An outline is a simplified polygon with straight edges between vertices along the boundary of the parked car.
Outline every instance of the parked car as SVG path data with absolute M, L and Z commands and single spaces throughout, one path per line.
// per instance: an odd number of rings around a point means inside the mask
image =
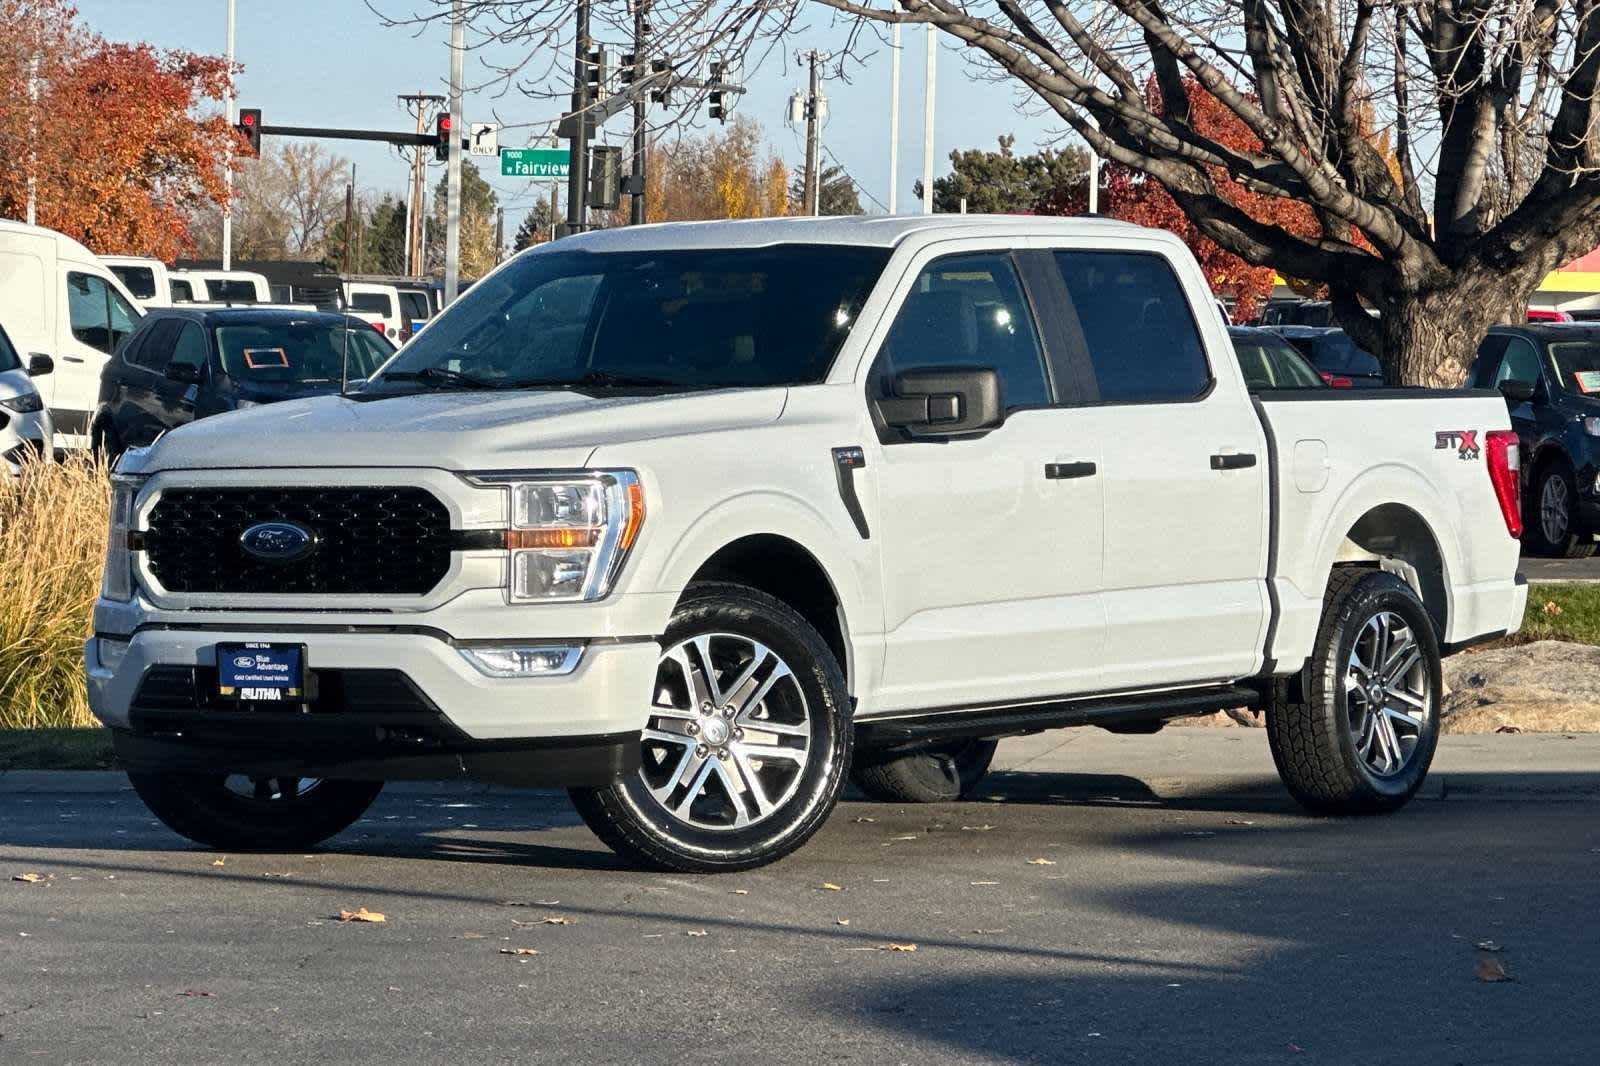
M 1250 396 L 1198 265 L 1176 235 L 1100 219 L 938 215 L 850 220 L 760 220 L 607 228 L 525 251 L 477 283 L 354 394 L 297 400 L 188 425 L 121 460 L 103 590 L 85 653 L 89 694 L 139 795 L 170 828 L 213 847 L 299 850 L 359 819 L 388 778 L 441 776 L 569 787 L 580 814 L 606 843 L 635 862 L 692 872 L 752 868 L 796 849 L 823 823 L 851 773 L 873 797 L 948 801 L 978 786 L 1000 736 L 1087 723 L 1135 733 L 1222 707 L 1263 706 L 1278 768 L 1292 794 L 1315 811 L 1350 814 L 1397 810 L 1421 787 L 1439 732 L 1442 652 L 1519 627 L 1528 591 L 1518 579 L 1517 442 L 1498 394 L 1414 389 L 1354 394 L 1313 388 Z
M 395 346 L 356 320 L 339 314 L 263 308 L 179 308 L 151 313 L 104 370 L 93 428 L 95 446 L 114 458 L 130 446 L 144 446 L 171 429 L 210 415 L 301 397 L 340 392 L 349 382 L 366 378 L 393 353 Z
M 409 328 L 404 321 L 399 292 L 393 285 L 369 282 L 345 282 L 344 289 L 346 304 L 351 312 L 361 314 L 364 319 L 372 315 L 377 316 L 372 321 L 387 338 L 398 343 L 402 340 L 402 328 L 409 337 Z
M 343 282 L 348 308 L 353 311 L 376 312 L 383 315 L 386 332 L 390 327 L 397 331 L 390 338 L 403 344 L 434 315 L 432 278 L 392 275 L 346 275 Z
M 1376 357 L 1358 347 L 1342 329 L 1299 326 L 1279 326 L 1272 329 L 1306 357 L 1326 383 L 1335 387 L 1380 388 L 1384 384 L 1381 366 Z
M 4 329 L 0 326 L 0 472 L 16 477 L 29 453 L 36 457 L 50 457 L 53 453 L 53 422 L 32 379 L 50 374 L 54 363 L 48 355 L 37 354 L 24 361 L 10 340 Z
M 170 306 L 173 302 L 168 268 L 161 260 L 147 257 L 123 256 L 101 256 L 102 261 L 146 310 Z
M 37 353 L 49 357 L 54 371 L 36 382 L 43 402 L 52 414 L 57 448 L 86 448 L 90 441 L 88 429 L 98 391 L 100 371 L 118 344 L 132 332 L 144 314 L 131 294 L 96 255 L 70 237 L 42 227 L 0 220 L 0 308 L 10 339 L 25 363 Z
M 173 295 L 173 303 L 187 302 L 221 304 L 267 304 L 273 301 L 269 283 L 263 275 L 252 271 L 230 270 L 184 270 L 170 272 L 169 287 Z
M 1349 387 L 1348 379 L 1334 378 L 1327 382 L 1292 345 L 1271 330 L 1243 327 L 1230 327 L 1229 332 L 1246 386 L 1252 393 L 1271 390 L 1335 387 Z
M 1525 321 L 1529 323 L 1569 323 L 1575 321 L 1574 315 L 1565 311 L 1552 309 L 1530 308 L 1526 312 Z
M 1595 533 L 1600 532 L 1600 325 L 1564 324 L 1494 326 L 1481 344 L 1467 382 L 1474 387 L 1499 389 L 1506 397 L 1512 424 L 1522 444 L 1526 510 L 1524 545 L 1531 554 L 1583 559 L 1596 551 Z

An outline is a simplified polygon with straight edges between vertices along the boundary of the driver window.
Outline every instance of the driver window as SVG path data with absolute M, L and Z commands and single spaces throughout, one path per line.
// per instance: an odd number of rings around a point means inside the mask
M 1521 337 L 1515 337 L 1510 340 L 1491 386 L 1495 387 L 1505 380 L 1525 381 L 1537 384 L 1540 379 L 1538 354 L 1531 343 Z

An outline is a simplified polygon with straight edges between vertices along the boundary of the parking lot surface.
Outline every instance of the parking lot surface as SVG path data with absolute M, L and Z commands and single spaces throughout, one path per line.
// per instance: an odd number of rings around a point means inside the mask
M 443 787 L 393 788 L 352 831 L 314 855 L 220 855 L 191 847 L 160 827 L 113 777 L 56 775 L 0 779 L 0 1062 L 11 1063 L 497 1063 L 502 1062 L 1485 1063 L 1593 1061 L 1600 847 L 1600 749 L 1590 737 L 1446 737 L 1431 789 L 1397 817 L 1329 821 L 1304 816 L 1275 787 L 1260 730 L 1172 730 L 1154 737 L 1108 737 L 1090 729 L 1011 743 L 978 801 L 921 808 L 847 801 L 810 845 L 779 865 L 739 876 L 681 877 L 624 870 L 580 825 L 560 794 Z M 383 924 L 340 923 L 336 915 L 364 907 L 386 915 Z

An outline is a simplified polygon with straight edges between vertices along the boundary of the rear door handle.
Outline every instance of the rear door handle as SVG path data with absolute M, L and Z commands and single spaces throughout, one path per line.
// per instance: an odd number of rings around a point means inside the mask
M 1228 453 L 1210 455 L 1210 468 L 1217 471 L 1249 468 L 1256 465 L 1257 457 L 1251 453 Z
M 1047 463 L 1045 467 L 1045 475 L 1047 479 L 1058 480 L 1082 478 L 1094 476 L 1097 472 L 1096 462 L 1090 461 L 1076 461 L 1074 462 Z

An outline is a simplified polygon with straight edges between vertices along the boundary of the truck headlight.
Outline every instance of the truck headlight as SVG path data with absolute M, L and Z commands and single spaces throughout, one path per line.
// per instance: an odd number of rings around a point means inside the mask
M 610 592 L 643 525 L 645 509 L 642 487 L 634 471 L 620 470 L 571 474 L 485 475 L 472 479 L 481 484 L 504 484 L 509 494 L 509 527 L 505 537 L 509 558 L 508 597 L 513 602 L 589 601 L 601 599 Z
M 129 548 L 129 532 L 132 528 L 135 500 L 146 479 L 114 474 L 111 479 L 111 505 L 107 547 L 100 594 L 105 599 L 125 602 L 133 599 L 133 586 L 131 569 L 132 558 Z
M 41 411 L 43 407 L 41 396 L 36 390 L 13 396 L 0 398 L 0 405 L 17 413 L 33 413 Z

